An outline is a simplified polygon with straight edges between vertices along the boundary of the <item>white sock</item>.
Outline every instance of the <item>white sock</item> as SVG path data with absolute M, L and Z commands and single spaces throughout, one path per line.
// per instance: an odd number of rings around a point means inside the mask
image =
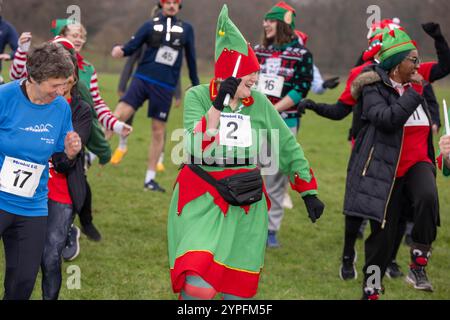
M 159 159 L 158 163 L 163 163 L 164 161 L 164 152 L 162 152 Z
M 118 148 L 122 150 L 126 150 L 127 148 L 127 142 L 128 138 L 127 137 L 123 138 L 125 137 L 120 137 L 119 141 L 119 145 Z
M 146 177 L 145 181 L 146 183 L 152 180 L 154 180 L 155 176 L 156 176 L 156 172 L 151 170 L 147 170 Z

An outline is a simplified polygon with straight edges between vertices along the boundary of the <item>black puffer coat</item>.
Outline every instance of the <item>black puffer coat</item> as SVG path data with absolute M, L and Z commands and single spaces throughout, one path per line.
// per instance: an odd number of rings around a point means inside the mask
M 421 103 L 430 121 L 430 115 L 425 99 L 412 88 L 408 88 L 401 97 L 391 84 L 388 74 L 377 66 L 371 66 L 355 80 L 352 86 L 352 95 L 359 101 L 354 110 L 354 117 L 357 121 L 356 140 L 348 165 L 344 206 L 344 214 L 371 219 L 381 223 L 385 221 L 387 208 L 395 179 L 403 141 L 404 126 L 408 119 Z M 435 156 L 430 126 L 428 141 L 428 154 L 431 161 L 435 164 Z

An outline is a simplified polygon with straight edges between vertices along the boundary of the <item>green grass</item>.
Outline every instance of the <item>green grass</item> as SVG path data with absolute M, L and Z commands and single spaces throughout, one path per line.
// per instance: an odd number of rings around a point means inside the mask
M 91 168 L 88 177 L 94 193 L 94 220 L 104 237 L 101 243 L 90 242 L 82 235 L 81 242 L 81 254 L 73 263 L 63 263 L 64 278 L 60 299 L 177 299 L 171 290 L 168 265 L 166 228 L 167 214 L 171 193 L 162 194 L 143 191 L 143 181 L 146 169 L 147 150 L 150 139 L 150 122 L 146 117 L 146 105 L 143 111 L 138 112 L 134 125 L 134 131 L 129 141 L 129 152 L 121 165 L 116 167 L 109 165 L 102 168 L 96 165 Z M 302 119 L 301 131 L 298 138 L 318 177 L 320 197 L 326 204 L 326 211 L 318 223 L 311 225 L 300 197 L 291 191 L 295 209 L 286 211 L 279 238 L 282 245 L 280 249 L 267 251 L 257 299 L 358 299 L 360 295 L 360 280 L 344 282 L 337 277 L 343 242 L 344 219 L 342 207 L 347 162 L 351 146 L 346 141 L 350 120 L 335 122 L 321 118 L 310 112 Z M 442 226 L 439 230 L 428 272 L 435 288 L 435 293 L 423 293 L 410 288 L 403 280 L 385 280 L 386 292 L 382 299 L 450 299 L 450 280 L 448 268 L 450 259 L 450 206 L 449 201 L 450 181 L 438 176 L 438 183 L 440 195 Z M 113 110 L 117 101 L 117 75 L 102 74 L 100 78 L 102 95 Z M 169 154 L 176 142 L 170 142 L 166 149 L 166 171 L 158 176 L 158 181 L 169 191 L 176 178 L 177 166 L 171 163 Z M 80 290 L 68 290 L 65 284 L 67 276 L 65 269 L 71 265 L 80 266 L 82 275 Z M 173 109 L 169 124 L 169 133 L 182 126 L 182 109 Z M 311 96 L 317 101 L 334 103 L 342 90 L 342 86 L 321 96 Z M 403 244 L 397 258 L 404 272 L 407 268 L 409 251 Z M 436 84 L 436 92 L 440 102 L 444 97 L 450 102 L 450 89 Z M 357 241 L 359 257 L 357 264 L 359 274 L 363 264 L 363 242 Z M 41 299 L 39 275 L 32 299 Z M 0 252 L 0 281 L 3 281 L 4 259 Z M 111 141 L 114 148 L 117 144 L 117 136 Z M 204 77 L 202 82 L 207 82 L 209 78 Z M 184 78 L 185 86 L 190 81 Z

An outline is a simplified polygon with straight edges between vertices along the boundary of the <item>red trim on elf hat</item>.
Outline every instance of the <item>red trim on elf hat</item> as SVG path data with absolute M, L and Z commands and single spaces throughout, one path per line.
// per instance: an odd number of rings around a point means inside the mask
M 241 60 L 237 74 L 236 78 L 241 78 L 252 73 L 260 70 L 260 66 L 257 58 L 255 53 L 248 43 L 248 55 L 246 56 L 236 51 L 232 50 L 224 49 L 215 64 L 215 78 L 225 79 L 232 76 L 238 58 L 241 54 Z
M 376 54 L 381 50 L 382 46 L 382 38 L 383 34 L 379 34 L 375 36 L 369 41 L 369 47 L 363 54 L 363 60 L 366 61 L 373 60 Z
M 277 3 L 275 6 L 279 7 L 292 12 L 295 13 L 296 13 L 296 10 L 285 2 L 284 1 Z

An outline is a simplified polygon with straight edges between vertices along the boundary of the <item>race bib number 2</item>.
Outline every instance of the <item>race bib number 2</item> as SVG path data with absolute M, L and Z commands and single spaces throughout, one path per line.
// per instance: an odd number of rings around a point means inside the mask
M 155 61 L 158 63 L 170 66 L 174 65 L 178 57 L 179 52 L 176 50 L 170 47 L 166 46 L 161 46 L 163 47 L 160 47 L 157 53 Z
M 39 184 L 42 173 L 46 166 L 6 156 L 0 172 L 0 190 L 12 194 L 23 197 L 29 198 L 33 197 Z
M 220 137 L 220 145 L 241 147 L 250 147 L 252 144 L 252 135 L 250 117 L 245 115 L 229 113 L 222 113 L 220 120 L 220 127 L 219 131 Z

